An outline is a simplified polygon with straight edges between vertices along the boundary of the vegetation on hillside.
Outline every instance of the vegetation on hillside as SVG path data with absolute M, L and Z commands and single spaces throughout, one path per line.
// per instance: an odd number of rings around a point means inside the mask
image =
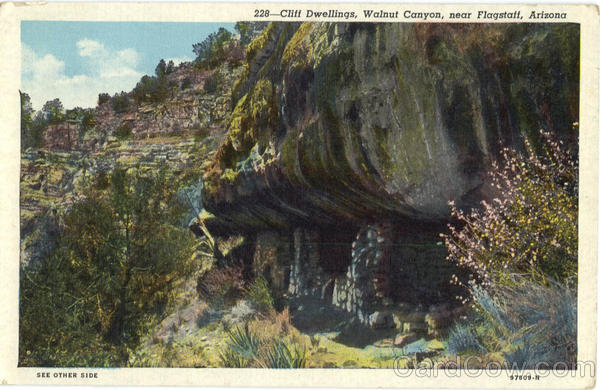
M 49 216 L 60 226 L 55 247 L 50 254 L 35 264 L 23 264 L 21 271 L 19 364 L 23 366 L 125 366 L 140 343 L 164 317 L 178 292 L 199 266 L 197 256 L 202 239 L 195 238 L 184 222 L 190 211 L 178 192 L 188 181 L 192 168 L 181 175 L 175 174 L 167 167 L 122 167 L 117 164 L 116 168 L 102 170 L 91 176 L 84 171 L 78 179 L 78 196 L 67 208 Z M 95 109 L 74 108 L 66 111 L 59 99 L 49 101 L 36 113 L 27 94 L 21 92 L 21 119 L 22 149 L 43 147 L 44 134 L 49 126 L 72 120 L 80 123 L 82 135 L 95 126 Z M 175 70 L 174 62 L 161 60 L 156 67 L 154 76 L 144 76 L 131 93 L 121 92 L 111 96 L 105 92 L 98 95 L 98 106 L 108 105 L 115 114 L 127 113 L 134 105 L 142 103 L 156 104 L 165 101 L 173 87 L 169 77 Z M 206 58 L 208 67 L 222 61 L 223 49 L 229 57 L 231 49 L 222 47 L 231 40 L 231 33 L 224 31 L 215 35 L 217 44 Z M 125 141 L 132 135 L 129 122 L 124 122 L 112 131 L 119 141 Z M 216 74 L 205 87 L 206 92 L 216 92 L 221 81 Z M 190 88 L 192 78 L 186 77 L 181 87 Z
M 36 111 L 32 108 L 30 96 L 24 92 L 20 92 L 21 108 L 21 150 L 25 150 L 31 147 L 35 148 L 39 148 L 43 146 L 44 134 L 48 127 L 52 125 L 57 125 L 66 120 L 71 120 L 79 123 L 80 136 L 93 128 L 95 124 L 95 118 L 94 109 L 77 107 L 65 111 L 62 102 L 57 98 L 46 102 L 40 111 Z
M 155 69 L 155 76 L 150 76 L 146 75 L 141 78 L 132 92 L 134 100 L 138 103 L 146 102 L 151 103 L 158 103 L 164 101 L 168 96 L 170 91 L 174 86 L 174 84 L 168 81 L 167 76 L 173 72 L 174 68 L 174 64 L 171 60 L 167 65 L 162 58 Z
M 164 168 L 155 173 L 129 172 L 118 167 L 109 175 L 100 175 L 89 185 L 86 198 L 74 204 L 64 216 L 56 250 L 36 268 L 21 268 L 20 343 L 20 364 L 27 366 L 120 366 L 127 362 L 129 351 L 137 346 L 140 338 L 163 312 L 172 297 L 177 283 L 189 276 L 194 269 L 193 256 L 195 241 L 188 230 L 179 226 L 184 210 L 178 203 L 174 191 L 174 179 Z
M 231 33 L 224 28 L 220 28 L 217 32 L 211 34 L 203 41 L 193 45 L 193 51 L 196 56 L 195 63 L 201 63 L 210 67 L 214 67 L 216 63 L 222 62 L 224 60 L 225 52 L 225 44 L 229 42 L 231 38 Z

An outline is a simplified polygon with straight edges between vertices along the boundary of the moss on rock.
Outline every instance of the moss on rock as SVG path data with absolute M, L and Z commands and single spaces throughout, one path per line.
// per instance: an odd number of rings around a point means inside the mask
M 236 184 L 245 201 L 253 203 L 252 215 L 232 210 L 235 196 L 219 196 L 218 179 L 208 200 L 218 218 L 220 212 L 232 222 L 244 223 L 258 215 L 269 215 L 268 220 L 280 224 L 292 221 L 335 223 L 342 219 L 352 221 L 374 218 L 438 220 L 448 217 L 448 200 L 455 199 L 465 207 L 476 204 L 482 195 L 483 172 L 503 144 L 518 147 L 540 127 L 569 137 L 572 122 L 577 122 L 578 70 L 577 25 L 499 25 L 356 23 L 272 23 L 267 31 L 252 45 L 246 70 L 236 89 L 243 92 L 235 107 L 226 144 L 216 156 L 220 176 L 224 169 L 238 170 L 237 163 L 246 159 L 251 148 L 258 144 L 259 155 L 267 143 L 275 149 L 268 169 L 243 174 L 248 176 Z M 544 69 L 543 74 L 529 72 L 531 68 Z

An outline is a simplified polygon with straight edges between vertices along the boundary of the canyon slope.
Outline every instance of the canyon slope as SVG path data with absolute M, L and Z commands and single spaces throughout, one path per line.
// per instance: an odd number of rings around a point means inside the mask
M 243 56 L 210 69 L 199 70 L 190 64 L 179 66 L 168 77 L 173 89 L 164 102 L 149 102 L 116 109 L 113 99 L 96 106 L 96 126 L 79 139 L 67 124 L 48 128 L 44 151 L 28 150 L 23 154 L 21 180 L 22 256 L 24 263 L 48 253 L 58 230 L 51 217 L 85 194 L 78 193 L 88 176 L 110 171 L 116 165 L 151 169 L 165 162 L 187 180 L 197 198 L 190 225 L 193 233 L 224 238 L 241 235 L 243 244 L 228 257 L 218 259 L 220 265 L 243 264 L 248 274 L 264 276 L 277 299 L 299 300 L 295 307 L 310 299 L 353 315 L 361 324 L 374 328 L 395 328 L 437 331 L 426 319 L 447 325 L 449 317 L 459 315 L 458 288 L 448 282 L 459 271 L 445 259 L 446 251 L 439 240 L 450 217 L 449 201 L 466 210 L 495 195 L 486 175 L 504 145 L 522 151 L 526 140 L 539 146 L 539 129 L 547 130 L 576 150 L 579 103 L 579 26 L 572 24 L 272 23 L 248 45 Z

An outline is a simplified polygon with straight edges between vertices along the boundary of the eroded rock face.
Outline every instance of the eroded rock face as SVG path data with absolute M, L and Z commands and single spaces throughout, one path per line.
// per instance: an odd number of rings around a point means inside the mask
M 457 271 L 445 258 L 446 253 L 438 238 L 449 217 L 449 200 L 465 209 L 492 195 L 485 175 L 503 144 L 520 150 L 527 138 L 535 145 L 539 128 L 549 130 L 567 142 L 574 139 L 572 124 L 578 117 L 579 27 L 565 24 L 532 25 L 448 24 L 274 23 L 248 47 L 248 61 L 233 89 L 234 108 L 228 126 L 228 133 L 205 177 L 205 207 L 217 217 L 207 223 L 216 233 L 275 231 L 291 248 L 272 263 L 282 267 L 273 284 L 294 297 L 313 296 L 355 315 L 361 323 L 374 327 L 396 327 L 406 332 L 439 331 L 454 315 L 454 297 L 461 294 L 448 282 Z M 257 254 L 254 268 L 260 273 L 264 263 Z M 443 311 L 429 306 L 449 304 Z M 398 308 L 404 305 L 412 307 L 406 313 Z
M 87 151 L 97 151 L 106 147 L 112 136 L 120 132 L 128 134 L 128 138 L 136 140 L 191 134 L 202 131 L 215 133 L 221 130 L 231 111 L 231 89 L 233 82 L 239 75 L 241 68 L 228 64 L 224 64 L 215 69 L 202 71 L 195 69 L 191 62 L 176 67 L 173 73 L 167 75 L 167 80 L 173 87 L 168 97 L 162 102 L 137 104 L 133 98 L 131 93 L 127 94 L 129 102 L 128 109 L 123 112 L 115 112 L 111 100 L 97 107 L 95 113 L 96 127 L 81 141 L 81 148 Z M 211 80 L 216 80 L 214 89 L 207 90 L 205 86 Z
M 69 151 L 77 148 L 79 142 L 80 124 L 75 121 L 67 121 L 54 125 L 49 125 L 44 134 L 44 147 L 49 150 L 58 151 Z
M 384 218 L 400 224 L 415 221 L 442 221 L 449 215 L 448 200 L 454 200 L 461 206 L 475 205 L 489 191 L 483 174 L 497 154 L 501 144 L 520 148 L 526 136 L 533 139 L 540 128 L 549 129 L 568 141 L 572 122 L 577 121 L 578 71 L 578 29 L 572 25 L 498 25 L 350 24 L 306 23 L 301 26 L 280 24 L 265 31 L 264 47 L 256 49 L 234 90 L 238 92 L 227 139 L 217 154 L 213 171 L 207 177 L 207 208 L 220 218 L 221 226 L 238 229 L 264 227 L 292 227 L 302 224 L 360 223 Z M 253 161 L 251 170 L 241 168 L 249 158 Z

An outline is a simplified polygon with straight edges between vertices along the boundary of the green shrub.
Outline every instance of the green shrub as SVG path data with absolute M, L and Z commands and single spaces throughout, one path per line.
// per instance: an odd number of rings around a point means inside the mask
M 23 151 L 30 147 L 40 147 L 43 143 L 43 133 L 47 127 L 47 123 L 42 113 L 40 112 L 36 115 L 32 107 L 30 96 L 26 93 L 20 91 L 21 111 L 20 120 L 21 118 L 21 150 Z
M 122 113 L 128 111 L 130 107 L 130 102 L 129 98 L 125 92 L 121 92 L 120 94 L 115 94 L 112 99 L 112 106 L 113 110 L 117 113 Z
M 250 286 L 246 294 L 246 298 L 256 306 L 258 310 L 263 311 L 273 308 L 274 302 L 269 285 L 265 278 L 259 275 Z
M 210 133 L 209 129 L 205 128 L 200 128 L 202 129 L 198 129 L 194 134 L 194 140 L 196 143 L 200 143 L 201 142 L 207 137 L 211 134 Z
M 189 77 L 185 77 L 187 78 L 184 78 L 181 84 L 181 87 L 180 87 L 182 91 L 187 89 L 191 87 L 192 83 L 191 79 Z
M 161 72 L 161 76 L 143 76 L 132 91 L 135 101 L 139 103 L 143 102 L 154 103 L 159 103 L 165 101 L 169 93 L 169 84 L 165 74 Z
M 307 353 L 306 349 L 295 344 L 291 350 L 285 342 L 278 340 L 276 342 L 268 347 L 265 352 L 264 364 L 266 368 L 302 368 L 306 367 Z
M 101 105 L 109 101 L 110 99 L 110 95 L 107 93 L 100 93 L 98 96 L 98 105 Z
M 65 118 L 80 121 L 80 135 L 82 136 L 89 130 L 94 127 L 95 123 L 95 114 L 93 109 L 89 108 L 85 109 L 80 107 L 76 107 L 66 111 Z
M 465 352 L 484 352 L 485 350 L 481 345 L 474 331 L 469 324 L 463 323 L 455 323 L 449 331 L 448 346 L 448 351 L 455 356 Z
M 117 138 L 121 140 L 125 140 L 130 138 L 132 134 L 132 130 L 131 125 L 127 122 L 122 122 L 117 128 L 114 133 L 114 134 Z
M 206 93 L 213 93 L 217 91 L 220 87 L 222 83 L 222 78 L 218 72 L 215 72 L 214 74 L 208 77 L 205 81 L 203 88 Z
M 41 110 L 44 114 L 49 124 L 53 125 L 58 124 L 62 122 L 65 116 L 64 109 L 62 102 L 57 98 L 47 101 L 44 105 Z
M 174 202 L 176 192 L 174 178 L 163 169 L 150 173 L 131 173 L 124 169 L 114 168 L 108 183 L 101 186 L 91 186 L 84 191 L 86 198 L 74 204 L 64 216 L 55 251 L 34 268 L 30 267 L 21 269 L 20 292 L 19 364 L 30 366 L 122 366 L 127 364 L 129 352 L 137 347 L 140 340 L 172 300 L 176 283 L 194 272 L 193 254 L 194 243 L 188 231 L 176 225 L 185 211 Z
M 204 41 L 194 44 L 193 45 L 193 51 L 196 55 L 195 63 L 200 66 L 206 66 L 210 68 L 213 68 L 222 63 L 226 55 L 225 51 L 226 45 L 231 40 L 231 33 L 226 29 L 221 27 L 218 31 L 209 35 Z

